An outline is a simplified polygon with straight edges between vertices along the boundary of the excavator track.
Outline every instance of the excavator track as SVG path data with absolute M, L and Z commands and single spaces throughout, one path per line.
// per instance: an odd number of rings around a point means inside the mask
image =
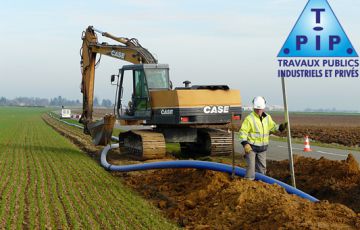
M 206 136 L 207 134 L 210 141 L 211 141 L 210 146 L 210 155 L 213 156 L 227 156 L 231 154 L 232 152 L 232 138 L 231 134 L 226 131 L 217 129 L 209 129 L 205 130 L 201 130 L 200 133 L 205 133 Z
M 165 139 L 162 133 L 160 133 L 148 130 L 133 130 L 135 131 L 130 131 L 122 133 L 121 132 L 119 136 L 120 152 L 125 152 L 135 159 L 140 160 L 160 159 L 165 157 L 166 151 Z
M 202 155 L 205 156 L 229 156 L 232 152 L 232 134 L 220 129 L 202 128 L 198 130 L 198 141 L 195 143 L 180 143 L 182 153 L 186 156 Z

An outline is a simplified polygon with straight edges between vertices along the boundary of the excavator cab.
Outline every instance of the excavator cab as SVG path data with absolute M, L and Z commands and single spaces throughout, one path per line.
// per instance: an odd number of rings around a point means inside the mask
M 131 121 L 135 122 L 139 121 L 151 119 L 151 106 L 150 91 L 171 90 L 171 84 L 169 78 L 169 69 L 168 65 L 162 64 L 138 64 L 136 65 L 126 65 L 122 67 L 119 71 L 120 79 L 120 83 L 118 84 L 117 107 L 117 115 L 120 120 L 123 120 L 131 123 Z M 131 77 L 132 77 L 132 92 L 130 101 L 128 103 L 123 99 L 124 89 L 130 87 L 129 85 L 124 85 L 125 77 Z M 128 71 L 131 74 L 124 74 Z

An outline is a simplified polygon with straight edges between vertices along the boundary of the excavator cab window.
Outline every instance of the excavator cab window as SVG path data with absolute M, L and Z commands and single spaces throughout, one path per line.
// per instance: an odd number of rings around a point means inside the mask
M 169 77 L 169 71 L 167 66 L 162 67 L 158 67 L 141 65 L 131 65 L 125 66 L 120 70 L 120 84 L 118 87 L 119 91 L 118 96 L 117 106 L 118 116 L 128 119 L 147 119 L 151 117 L 150 91 L 157 90 L 169 90 L 171 89 Z M 129 89 L 133 90 L 131 93 L 131 98 L 127 97 L 123 98 L 123 93 L 127 91 L 130 95 Z M 123 99 L 125 103 L 125 101 L 129 101 L 126 106 L 122 103 Z M 127 79 L 132 81 L 125 82 Z
M 151 90 L 166 90 L 170 89 L 169 77 L 168 70 L 166 69 L 146 69 L 144 70 L 145 72 L 146 78 L 148 85 L 148 89 Z
M 134 91 L 132 100 L 133 102 L 134 109 L 139 111 L 140 110 L 147 110 L 150 108 L 149 99 L 148 89 L 146 80 L 144 70 L 134 70 Z

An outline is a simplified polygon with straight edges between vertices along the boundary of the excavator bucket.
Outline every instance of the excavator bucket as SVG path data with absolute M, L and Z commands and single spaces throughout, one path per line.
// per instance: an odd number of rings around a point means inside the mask
M 99 121 L 88 124 L 88 128 L 92 137 L 94 145 L 106 145 L 110 143 L 114 125 L 115 123 L 115 119 L 114 115 L 110 114 L 109 115 L 105 115 L 103 119 Z

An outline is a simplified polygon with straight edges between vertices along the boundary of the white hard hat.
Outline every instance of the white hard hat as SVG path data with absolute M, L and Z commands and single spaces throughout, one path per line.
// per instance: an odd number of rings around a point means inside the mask
M 253 108 L 256 109 L 265 109 L 266 105 L 266 101 L 264 97 L 260 96 L 256 96 L 253 100 Z

